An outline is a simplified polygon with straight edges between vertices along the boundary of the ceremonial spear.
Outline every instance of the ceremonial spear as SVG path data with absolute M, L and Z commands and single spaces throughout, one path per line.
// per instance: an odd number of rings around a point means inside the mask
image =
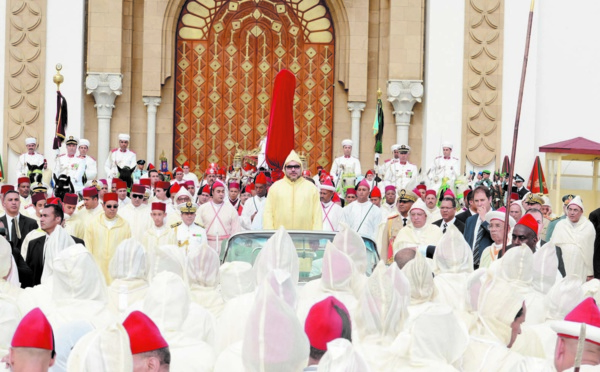
M 525 48 L 520 85 L 514 129 L 512 148 L 511 156 L 509 164 L 509 178 L 507 182 L 507 188 L 512 193 L 512 185 L 513 181 L 517 142 L 520 118 L 526 74 L 528 60 L 532 26 L 534 5 L 535 0 L 531 0 L 531 3 L 527 30 Z M 509 227 L 509 217 L 510 207 L 505 210 L 505 219 L 503 239 L 502 256 L 504 256 L 506 250 Z M 509 196 L 511 194 L 507 192 Z

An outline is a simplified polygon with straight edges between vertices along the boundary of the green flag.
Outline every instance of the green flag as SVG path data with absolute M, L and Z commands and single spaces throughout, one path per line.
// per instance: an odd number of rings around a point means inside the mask
M 382 155 L 382 142 L 384 123 L 384 119 L 382 107 L 382 103 L 381 99 L 377 99 L 377 106 L 376 113 L 373 126 L 373 134 L 375 137 L 375 152 Z

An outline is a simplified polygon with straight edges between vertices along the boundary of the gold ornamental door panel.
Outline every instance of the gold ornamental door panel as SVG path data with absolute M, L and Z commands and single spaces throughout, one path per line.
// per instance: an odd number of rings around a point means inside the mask
M 332 149 L 334 62 L 334 31 L 329 12 L 321 0 L 243 0 L 239 1 L 189 0 L 184 7 L 178 24 L 176 58 L 176 80 L 174 116 L 174 154 L 176 166 L 189 161 L 193 172 L 203 172 L 209 163 L 217 163 L 222 166 L 232 165 L 236 150 L 251 150 L 258 147 L 268 128 L 272 87 L 276 74 L 282 69 L 288 69 L 295 74 L 297 81 L 295 99 L 295 149 L 306 153 L 310 168 L 314 171 L 318 165 L 328 168 L 331 163 Z

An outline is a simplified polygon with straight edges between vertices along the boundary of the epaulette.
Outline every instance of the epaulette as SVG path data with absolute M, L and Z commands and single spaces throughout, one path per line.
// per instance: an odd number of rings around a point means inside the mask
M 550 220 L 551 222 L 557 220 L 561 219 L 559 218 L 561 217 L 556 217 Z
M 182 221 L 180 221 L 171 225 L 171 228 L 174 228 L 182 224 Z
M 389 159 L 385 160 L 385 163 L 387 163 L 391 161 L 393 159 Z
M 35 206 L 32 204 L 28 204 L 30 205 L 27 205 L 23 208 L 25 209 Z
M 61 154 L 57 157 L 61 157 L 65 155 L 66 154 Z
M 203 225 L 196 222 L 194 222 L 194 224 L 200 227 L 204 228 L 204 226 Z
M 83 204 L 79 206 L 78 205 L 77 210 L 81 210 L 85 205 L 86 204 Z
M 441 158 L 443 158 L 443 156 L 437 156 L 436 159 Z
M 114 148 L 116 149 L 111 150 L 111 152 L 115 152 L 119 149 L 118 148 Z
M 129 149 L 129 151 L 133 153 L 133 154 L 137 154 L 135 152 Z
M 388 221 L 389 220 L 396 218 L 400 216 L 400 214 L 396 213 L 393 214 L 387 217 Z

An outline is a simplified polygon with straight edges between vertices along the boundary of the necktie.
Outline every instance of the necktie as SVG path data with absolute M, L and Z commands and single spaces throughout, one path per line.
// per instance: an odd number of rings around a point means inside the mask
M 16 245 L 17 241 L 16 236 L 17 238 L 16 229 L 16 222 L 15 224 L 16 218 L 14 218 L 11 220 L 10 235 L 10 241 Z
M 403 227 L 406 226 L 407 222 L 407 218 L 403 218 Z
M 445 233 L 447 229 L 447 225 L 448 226 L 446 222 L 444 222 L 443 227 L 443 233 Z
M 485 230 L 484 231 L 483 223 L 479 228 L 474 246 L 473 253 L 473 261 L 474 265 L 478 267 L 480 262 L 480 258 L 481 254 L 479 245 L 482 238 Z

